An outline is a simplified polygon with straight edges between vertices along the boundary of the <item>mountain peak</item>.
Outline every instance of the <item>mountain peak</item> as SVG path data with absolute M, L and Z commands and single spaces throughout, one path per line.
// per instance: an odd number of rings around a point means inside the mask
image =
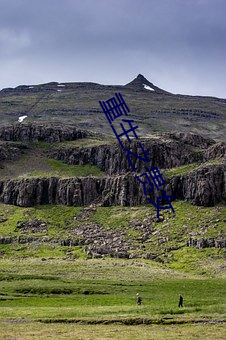
M 139 80 L 144 81 L 148 81 L 142 74 L 138 74 L 138 76 L 136 78 Z
M 161 94 L 170 94 L 170 92 L 168 92 L 158 87 L 146 79 L 142 74 L 138 74 L 138 76 L 133 80 L 129 83 L 125 85 L 128 88 L 132 88 L 136 90 L 137 91 L 144 91 L 148 90 L 151 92 Z

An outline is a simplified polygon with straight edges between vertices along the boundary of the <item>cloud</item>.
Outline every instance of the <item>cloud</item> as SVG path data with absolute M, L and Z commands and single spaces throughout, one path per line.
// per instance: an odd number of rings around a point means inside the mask
M 225 38 L 226 34 L 226 25 L 225 18 L 226 4 L 224 0 L 121 0 L 63 0 L 49 0 L 41 1 L 19 0 L 0 0 L 0 62 L 2 66 L 0 87 L 14 86 L 25 83 L 29 84 L 52 81 L 93 81 L 103 83 L 117 83 L 122 84 L 128 82 L 139 73 L 142 73 L 153 82 L 169 91 L 186 93 L 225 96 L 226 85 L 225 84 L 226 70 L 225 66 L 226 50 Z
M 28 33 L 26 32 L 16 32 L 16 31 L 12 29 L 11 29 L 4 28 L 0 29 L 0 52 L 1 56 L 13 56 L 13 55 L 21 53 L 22 51 L 28 49 L 31 44 L 31 39 Z

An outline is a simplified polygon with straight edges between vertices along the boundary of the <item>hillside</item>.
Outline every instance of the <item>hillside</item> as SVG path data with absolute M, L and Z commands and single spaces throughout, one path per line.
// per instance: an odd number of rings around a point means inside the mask
M 184 95 L 176 95 L 161 89 L 149 81 L 143 75 L 139 75 L 134 80 L 125 85 L 102 85 L 94 83 L 60 83 L 54 82 L 46 84 L 36 85 L 19 86 L 13 89 L 9 88 L 0 91 L 0 124 L 16 123 L 20 116 L 28 116 L 24 122 L 39 123 L 53 123 L 74 126 L 80 129 L 112 136 L 112 131 L 106 118 L 99 105 L 99 100 L 105 101 L 113 96 L 115 92 L 120 92 L 130 109 L 130 117 L 139 125 L 139 136 L 142 137 L 148 136 L 154 132 L 192 132 L 219 140 L 225 140 L 226 132 L 226 99 L 222 99 L 211 97 L 192 96 Z
M 138 182 L 134 175 L 125 153 L 115 141 L 98 137 L 94 134 L 64 127 L 22 123 L 0 129 L 0 154 L 1 166 L 0 170 L 1 232 L 0 242 L 5 247 L 1 254 L 12 255 L 16 245 L 18 254 L 43 254 L 43 250 L 52 255 L 47 249 L 53 247 L 57 256 L 82 256 L 100 257 L 107 256 L 127 258 L 142 257 L 165 263 L 177 263 L 179 253 L 183 262 L 191 251 L 189 248 L 207 248 L 208 252 L 202 253 L 204 258 L 217 253 L 218 265 L 222 266 L 226 238 L 225 230 L 226 206 L 226 166 L 225 162 L 226 144 L 193 134 L 175 133 L 156 134 L 151 137 L 142 139 L 143 147 L 149 150 L 149 169 L 156 166 L 163 172 L 166 195 L 174 195 L 172 203 L 175 210 L 174 214 L 169 210 L 162 211 L 158 220 L 156 216 L 156 209 L 148 203 L 142 184 Z M 143 173 L 145 164 L 139 158 L 131 161 L 138 174 Z M 138 143 L 134 140 L 129 145 L 138 154 Z M 155 188 L 150 194 L 150 198 L 155 201 L 158 193 Z M 20 244 L 26 244 L 26 252 L 21 248 Z M 13 208 L 4 204 L 18 206 Z M 35 244 L 36 251 L 32 251 Z

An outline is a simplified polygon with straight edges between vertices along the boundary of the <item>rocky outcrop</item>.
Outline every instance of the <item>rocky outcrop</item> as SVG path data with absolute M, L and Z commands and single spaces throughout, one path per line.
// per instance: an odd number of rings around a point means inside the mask
M 199 161 L 199 163 L 205 159 L 210 159 L 217 154 L 222 158 L 225 154 L 225 144 L 221 143 L 212 145 L 212 141 L 192 134 L 176 134 L 174 138 L 169 134 L 163 138 L 158 137 L 140 140 L 144 150 L 148 150 L 149 163 L 133 155 L 145 157 L 137 141 L 125 142 L 125 148 L 134 154 L 127 157 L 127 151 L 122 149 L 118 144 L 96 146 L 84 148 L 66 148 L 54 149 L 52 156 L 69 164 L 92 164 L 98 166 L 109 175 L 105 177 L 87 177 L 62 179 L 55 177 L 50 178 L 12 179 L 0 181 L 0 202 L 22 206 L 33 206 L 37 204 L 60 204 L 74 206 L 88 205 L 100 199 L 102 206 L 117 205 L 129 206 L 149 203 L 144 194 L 143 184 L 138 181 L 133 171 L 132 166 L 136 169 L 137 174 L 146 172 L 146 167 L 164 169 L 171 168 Z M 214 164 L 200 167 L 186 174 L 165 178 L 165 184 L 164 189 L 167 195 L 174 195 L 174 199 L 184 199 L 192 204 L 210 206 L 226 198 L 226 164 Z M 58 131 L 54 128 L 35 129 L 33 125 L 21 125 L 22 130 L 10 130 L 9 138 L 29 138 L 33 140 L 39 140 L 39 136 L 44 140 L 61 140 L 65 138 L 76 138 L 77 135 L 67 129 Z M 156 188 L 149 192 L 151 201 L 156 202 L 157 197 L 161 197 L 161 193 Z M 4 145 L 0 150 L 0 157 L 3 159 L 7 158 L 7 149 Z M 193 143 L 198 143 L 199 147 L 194 150 Z M 160 206 L 165 202 L 161 199 Z M 209 146 L 206 150 L 201 148 Z M 9 142 L 10 147 L 15 148 Z M 17 145 L 14 151 L 18 149 Z
M 205 206 L 211 206 L 223 199 L 226 199 L 226 165 L 220 164 L 204 166 L 187 174 L 179 176 L 176 176 L 169 180 L 169 184 L 170 190 L 175 196 L 179 198 L 178 193 L 186 200 L 191 203 L 196 205 Z
M 188 133 L 176 132 L 174 133 L 163 133 L 163 136 L 167 136 L 171 139 L 173 139 L 179 141 L 184 144 L 186 144 L 203 149 L 205 149 L 209 147 L 214 144 L 215 144 L 215 141 L 213 139 L 201 136 L 193 133 Z
M 8 159 L 12 160 L 18 158 L 18 154 L 19 155 L 24 152 L 27 148 L 27 146 L 22 144 L 17 144 L 1 142 L 0 145 L 0 161 L 4 160 L 8 160 Z
M 213 247 L 218 248 L 226 248 L 226 239 L 222 237 L 219 237 L 215 238 L 204 238 L 196 239 L 190 238 L 187 243 L 187 246 L 196 248 L 200 248 L 200 249 Z
M 83 148 L 62 148 L 54 151 L 50 156 L 56 159 L 61 160 L 68 164 L 89 164 L 96 165 L 99 167 L 109 175 L 124 174 L 133 171 L 127 157 L 127 152 L 120 147 L 118 143 L 111 145 L 105 145 Z M 164 169 L 171 168 L 195 162 L 202 160 L 202 152 L 194 152 L 191 147 L 178 141 L 167 139 L 159 139 L 154 138 L 150 139 L 145 139 L 140 141 L 145 151 L 149 148 L 148 155 L 150 162 L 147 162 L 132 155 L 130 155 L 131 162 L 138 173 L 142 173 L 146 171 L 147 166 L 150 168 L 157 166 L 159 168 Z M 125 142 L 124 144 L 126 149 L 132 151 L 135 155 L 139 155 L 140 157 L 145 158 L 141 148 L 137 141 L 131 141 L 131 143 Z
M 226 143 L 222 142 L 218 143 L 217 143 L 208 148 L 204 153 L 203 156 L 204 161 L 209 161 L 207 160 L 213 159 L 219 157 L 226 157 Z
M 38 219 L 32 218 L 31 218 L 27 221 L 18 222 L 15 232 L 19 230 L 21 234 L 25 234 L 29 232 L 36 233 L 45 233 L 49 230 L 48 229 L 47 223 Z
M 144 193 L 143 185 L 135 178 L 134 174 L 129 173 L 121 176 L 93 177 L 82 177 L 63 179 L 53 177 L 44 179 L 46 178 L 23 179 L 0 181 L 0 202 L 22 206 L 32 206 L 38 204 L 60 204 L 72 206 L 78 206 L 87 205 L 101 198 L 103 206 L 116 205 L 129 206 L 136 205 L 147 204 L 148 202 Z M 167 195 L 174 195 L 174 199 L 184 199 L 193 204 L 205 206 L 210 206 L 226 198 L 226 165 L 212 165 L 193 171 L 189 174 L 175 176 L 171 178 L 165 179 L 164 189 Z M 150 199 L 155 202 L 157 197 L 162 195 L 156 188 L 150 192 Z M 161 199 L 160 206 L 164 203 Z
M 60 142 L 68 140 L 75 140 L 80 138 L 84 138 L 91 135 L 91 132 L 83 131 L 79 130 L 73 126 L 56 126 L 52 125 L 50 126 L 46 125 L 30 124 L 26 124 L 17 124 L 5 126 L 0 127 L 0 140 L 9 141 L 21 141 L 25 142 L 29 141 L 34 142 L 42 141 L 49 142 Z

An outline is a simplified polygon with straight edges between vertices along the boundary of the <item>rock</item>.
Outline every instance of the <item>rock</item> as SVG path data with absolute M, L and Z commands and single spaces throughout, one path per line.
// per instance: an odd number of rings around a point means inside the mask
M 186 245 L 190 247 L 201 248 L 207 248 L 211 247 L 220 248 L 225 248 L 226 246 L 226 239 L 219 237 L 215 238 L 209 238 L 193 239 L 191 238 L 188 240 Z
M 143 191 L 143 185 L 137 181 L 133 174 L 129 173 L 121 176 L 91 177 L 80 177 L 66 179 L 62 179 L 54 177 L 50 178 L 14 179 L 5 180 L 5 181 L 0 180 L 0 201 L 8 204 L 12 204 L 26 207 L 41 204 L 59 204 L 73 206 L 80 206 L 89 204 L 98 199 L 102 199 L 102 206 L 114 205 L 131 206 L 146 204 L 148 203 Z M 210 165 L 187 174 L 174 177 L 166 180 L 165 188 L 164 189 L 167 195 L 173 194 L 175 199 L 180 197 L 180 193 L 184 192 L 184 198 L 189 202 L 197 205 L 210 206 L 215 204 L 226 197 L 225 175 L 226 177 L 226 165 L 217 164 Z M 159 193 L 155 188 L 150 194 L 151 201 L 155 201 Z M 105 192 L 114 191 L 115 195 L 110 200 L 106 197 Z M 155 215 L 156 222 L 163 222 L 165 217 L 161 216 L 157 220 Z M 87 216 L 94 211 L 89 210 L 84 212 Z M 165 201 L 161 200 L 161 206 Z
M 7 143 L 1 142 L 0 145 L 0 161 L 7 160 L 14 160 L 18 158 L 18 156 L 25 152 L 23 151 L 28 148 L 27 147 L 27 146 L 23 144 Z M 0 165 L 0 169 L 1 167 L 3 170 L 4 166 L 2 165 Z
M 164 216 L 159 216 L 159 218 L 156 218 L 156 222 L 163 222 L 164 220 Z
M 110 145 L 104 145 L 82 148 L 74 148 L 70 147 L 61 148 L 52 152 L 51 157 L 63 161 L 68 164 L 90 164 L 98 166 L 109 175 L 113 175 L 124 174 L 133 171 L 127 157 L 127 153 L 117 144 L 112 144 Z M 149 149 L 148 156 L 150 161 L 148 165 L 151 168 L 156 166 L 161 169 L 166 168 L 170 168 L 202 160 L 202 154 L 192 151 L 192 149 L 180 141 L 171 140 L 162 138 L 163 139 L 159 139 L 157 144 L 155 138 L 142 140 L 142 145 L 145 150 Z M 138 158 L 131 157 L 131 161 L 137 172 L 142 173 L 146 171 L 146 162 Z M 131 141 L 131 143 L 125 141 L 125 148 L 130 150 L 136 154 L 141 154 L 140 147 L 137 141 Z M 109 191 L 113 193 L 115 191 Z
M 0 180 L 0 202 L 26 207 L 42 204 L 59 204 L 71 206 L 81 206 L 90 204 L 93 206 L 84 210 L 77 220 L 87 218 L 95 211 L 95 205 L 110 206 L 114 205 L 129 206 L 135 206 L 149 203 L 144 194 L 143 185 L 135 177 L 125 151 L 118 144 L 96 146 L 85 148 L 61 148 L 53 152 L 53 157 L 69 164 L 77 164 L 81 163 L 97 165 L 109 175 L 102 177 L 76 177 L 67 179 L 55 178 L 31 178 Z M 145 150 L 149 149 L 148 155 L 150 160 L 149 164 L 131 155 L 131 161 L 138 173 L 145 172 L 147 164 L 150 168 L 156 166 L 160 169 L 170 168 L 191 163 L 197 161 L 202 162 L 205 157 L 210 158 L 214 155 L 212 141 L 192 134 L 169 134 L 164 136 L 156 142 L 156 138 L 145 139 L 141 141 Z M 164 189 L 167 195 L 173 195 L 175 199 L 183 199 L 193 204 L 204 206 L 211 206 L 222 200 L 226 199 L 226 164 L 210 164 L 184 174 L 164 178 L 165 182 Z M 65 140 L 71 140 L 88 136 L 87 134 L 70 127 L 47 126 L 38 124 L 17 124 L 8 127 L 0 128 L 0 139 L 7 140 L 38 141 L 59 142 Z M 124 145 L 136 154 L 141 154 L 140 147 L 136 140 Z M 163 222 L 165 217 L 161 216 L 157 220 L 155 215 L 142 222 L 144 226 L 156 222 Z M 150 193 L 150 198 L 155 204 L 161 193 L 155 188 Z M 197 154 L 190 146 L 196 145 L 200 150 Z M 160 206 L 168 204 L 166 200 L 160 199 Z M 201 148 L 208 147 L 209 154 Z M 139 221 L 135 222 L 139 228 Z M 222 145 L 218 146 L 222 151 Z M 171 213 L 171 209 L 166 211 Z
M 11 237 L 0 237 L 0 244 L 9 244 L 13 242 L 13 238 Z
M 52 125 L 30 124 L 24 123 L 22 124 L 18 124 L 3 126 L 0 127 L 0 140 L 9 141 L 22 141 L 29 142 L 27 141 L 36 142 L 40 141 L 51 142 L 60 142 L 68 140 L 75 140 L 79 138 L 83 138 L 93 135 L 89 132 L 79 130 L 73 126 L 62 126 Z
M 18 222 L 17 224 L 15 232 L 16 231 L 18 230 L 16 229 L 20 229 L 20 233 L 25 233 L 29 232 L 36 233 L 42 233 L 42 232 L 46 233 L 48 230 L 47 224 L 39 219 L 31 218 L 27 221 Z
M 143 257 L 150 260 L 155 260 L 156 259 L 158 255 L 149 253 L 150 254 L 147 254 Z
M 199 234 L 195 231 L 190 232 L 188 234 L 192 236 L 197 236 Z

